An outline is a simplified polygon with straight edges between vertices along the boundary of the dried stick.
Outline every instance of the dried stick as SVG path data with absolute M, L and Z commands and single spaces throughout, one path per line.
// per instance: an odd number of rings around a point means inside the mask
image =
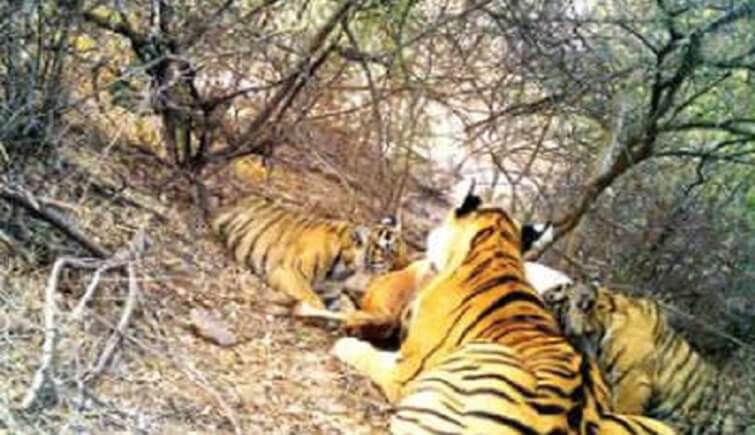
M 57 308 L 55 301 L 55 296 L 61 272 L 67 264 L 82 268 L 88 268 L 97 267 L 100 262 L 96 260 L 62 257 L 56 260 L 46 286 L 43 311 L 44 327 L 44 339 L 40 366 L 36 372 L 32 383 L 23 400 L 21 405 L 24 410 L 30 410 L 38 405 L 42 394 L 45 390 L 54 396 L 55 392 L 54 378 L 55 366 L 55 357 L 58 332 L 55 319 Z
M 127 300 L 118 323 L 115 330 L 108 340 L 103 351 L 98 360 L 93 370 L 85 377 L 85 381 L 91 381 L 102 373 L 110 360 L 117 346 L 120 342 L 125 333 L 135 308 L 139 292 L 136 278 L 134 262 L 129 262 L 127 267 L 128 271 L 128 293 Z
M 221 394 L 211 387 L 204 377 L 192 367 L 178 363 L 177 361 L 173 361 L 174 363 L 183 373 L 189 380 L 202 389 L 213 398 L 225 416 L 229 421 L 233 427 L 235 435 L 241 435 L 244 433 L 239 424 L 236 414 L 233 410 L 223 398 Z
M 93 296 L 101 278 L 103 272 L 120 265 L 114 265 L 106 263 L 98 267 L 84 294 L 75 308 L 72 313 L 72 318 L 75 320 L 81 320 L 84 309 Z

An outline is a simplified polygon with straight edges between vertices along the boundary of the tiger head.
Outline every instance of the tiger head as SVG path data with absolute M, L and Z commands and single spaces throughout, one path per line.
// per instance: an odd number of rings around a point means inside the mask
M 592 349 L 602 341 L 610 329 L 624 318 L 624 311 L 618 301 L 608 289 L 599 286 L 598 282 L 588 282 L 580 281 L 573 285 L 558 286 L 543 293 L 544 299 L 556 315 L 567 336 L 579 340 L 586 350 Z
M 421 368 L 432 364 L 465 340 L 475 340 L 473 329 L 478 332 L 486 328 L 479 322 L 468 324 L 461 320 L 478 316 L 491 324 L 502 317 L 511 314 L 507 309 L 496 313 L 486 311 L 489 307 L 497 305 L 489 300 L 496 299 L 509 292 L 528 295 L 522 299 L 538 300 L 534 290 L 526 285 L 522 256 L 528 245 L 536 242 L 543 237 L 548 237 L 551 231 L 549 225 L 519 225 L 502 208 L 483 206 L 480 198 L 471 193 L 471 189 L 462 203 L 448 213 L 442 223 L 428 234 L 426 256 L 437 274 L 419 293 L 403 314 L 402 319 L 403 335 L 402 354 L 409 355 L 403 366 Z M 432 360 L 424 361 L 423 355 L 432 354 Z M 547 320 L 555 328 L 555 320 Z M 526 309 L 537 309 L 534 304 Z M 445 340 L 449 335 L 457 338 Z M 528 239 L 524 237 L 525 231 L 529 234 Z
M 363 226 L 358 228 L 355 234 L 357 245 L 364 248 L 362 257 L 364 269 L 371 273 L 383 273 L 404 268 L 409 264 L 407 247 L 401 236 L 401 223 L 396 217 L 391 215 L 384 218 L 376 225 L 369 228 Z
M 458 266 L 463 258 L 479 239 L 482 234 L 487 235 L 492 232 L 499 232 L 517 244 L 516 250 L 518 255 L 549 242 L 553 236 L 553 231 L 551 223 L 521 225 L 500 208 L 486 207 L 481 207 L 482 201 L 479 197 L 473 194 L 474 182 L 472 182 L 469 192 L 460 206 L 450 212 L 440 226 L 433 230 L 429 235 L 427 241 L 427 256 L 437 271 Z

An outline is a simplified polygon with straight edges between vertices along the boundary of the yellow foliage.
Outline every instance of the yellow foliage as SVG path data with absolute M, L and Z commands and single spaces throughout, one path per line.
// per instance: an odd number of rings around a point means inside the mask
M 83 52 L 91 50 L 97 47 L 97 43 L 93 37 L 83 34 L 72 37 L 72 46 L 76 52 Z
M 156 152 L 162 148 L 162 139 L 160 129 L 160 120 L 155 116 L 149 116 L 143 115 L 134 117 L 132 134 L 132 138 L 152 150 Z

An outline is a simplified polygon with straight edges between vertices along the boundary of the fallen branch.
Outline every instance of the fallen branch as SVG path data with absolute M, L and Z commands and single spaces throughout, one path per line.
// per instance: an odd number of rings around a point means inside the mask
M 43 311 L 44 339 L 39 367 L 21 405 L 22 409 L 27 410 L 43 408 L 56 400 L 55 369 L 56 346 L 59 334 L 56 318 L 58 309 L 55 299 L 61 273 L 66 266 L 89 269 L 96 269 L 95 275 L 81 299 L 72 313 L 73 319 L 79 319 L 88 302 L 93 296 L 103 272 L 109 269 L 120 267 L 127 261 L 128 267 L 129 289 L 128 298 L 115 332 L 110 338 L 89 379 L 101 373 L 110 359 L 120 339 L 124 334 L 134 310 L 138 293 L 134 265 L 147 248 L 148 241 L 142 229 L 135 234 L 128 248 L 119 251 L 108 260 L 66 257 L 58 258 L 54 264 L 45 290 Z
M 43 205 L 32 196 L 29 192 L 13 189 L 5 185 L 0 185 L 0 197 L 25 208 L 34 216 L 51 224 L 88 251 L 94 256 L 101 259 L 110 257 L 111 253 L 102 247 L 68 221 L 68 219 L 57 211 Z
M 110 258 L 100 263 L 91 281 L 76 307 L 71 314 L 74 320 L 81 320 L 85 309 L 88 304 L 93 297 L 103 273 L 109 270 L 123 267 L 125 264 L 131 266 L 131 261 L 140 258 L 143 254 L 147 247 L 147 239 L 143 230 L 139 230 L 134 236 L 129 244 L 128 248 L 122 249 L 117 252 Z M 131 281 L 135 281 L 131 274 L 132 271 L 129 268 L 129 285 L 131 285 Z M 128 291 L 131 292 L 131 286 Z
M 75 308 L 72 313 L 72 318 L 75 320 L 82 320 L 83 312 L 89 302 L 93 297 L 102 275 L 102 273 L 112 268 L 121 265 L 113 265 L 105 263 L 98 267 L 84 294 Z

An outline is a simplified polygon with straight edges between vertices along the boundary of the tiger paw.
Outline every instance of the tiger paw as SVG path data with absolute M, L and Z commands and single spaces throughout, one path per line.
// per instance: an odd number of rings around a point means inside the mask
M 342 337 L 336 341 L 330 353 L 341 361 L 352 366 L 358 366 L 358 361 L 366 356 L 373 350 L 372 346 L 368 343 L 354 337 Z
M 313 307 L 309 304 L 301 302 L 294 305 L 294 306 L 291 310 L 291 314 L 295 317 L 313 317 L 320 314 L 322 310 Z
M 340 322 L 343 321 L 343 314 L 328 310 L 324 308 L 317 307 L 305 302 L 299 302 L 291 309 L 291 314 L 295 317 L 325 320 Z

